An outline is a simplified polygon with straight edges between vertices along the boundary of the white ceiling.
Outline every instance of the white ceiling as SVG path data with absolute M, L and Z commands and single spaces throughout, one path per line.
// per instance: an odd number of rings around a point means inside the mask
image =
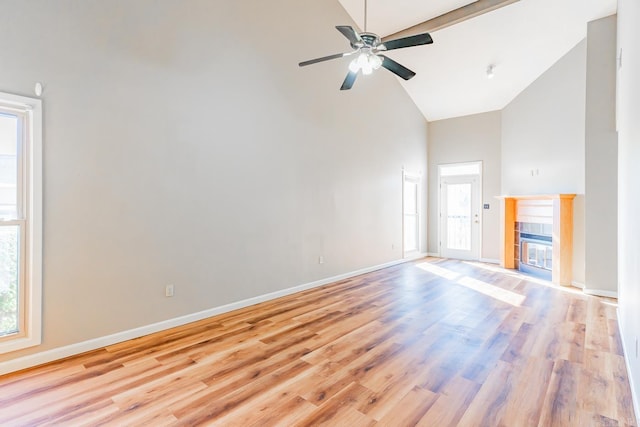
M 417 73 L 413 79 L 402 84 L 426 118 L 430 121 L 502 109 L 522 91 L 586 36 L 587 22 L 613 14 L 616 10 L 617 0 L 521 0 L 512 4 L 452 26 L 431 33 L 435 44 L 398 50 L 386 54 Z M 427 1 L 421 0 L 368 0 L 368 31 L 385 36 L 473 2 L 464 0 Z M 364 0 L 338 0 L 361 28 L 364 14 Z M 495 65 L 494 78 L 488 79 L 485 72 L 490 64 Z

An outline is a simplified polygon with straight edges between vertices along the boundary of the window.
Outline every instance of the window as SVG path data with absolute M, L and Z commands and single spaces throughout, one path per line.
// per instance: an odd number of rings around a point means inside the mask
M 42 153 L 41 133 L 42 112 L 40 100 L 0 92 L 0 354 L 40 344 L 41 340 L 41 292 L 42 288 L 41 267 L 42 235 Z
M 419 201 L 419 187 L 420 177 L 412 175 L 404 174 L 403 185 L 403 212 L 404 256 L 406 256 L 419 251 Z
M 463 175 L 481 175 L 481 162 L 471 162 L 469 163 L 461 163 L 451 164 L 439 165 L 440 177 L 456 176 Z

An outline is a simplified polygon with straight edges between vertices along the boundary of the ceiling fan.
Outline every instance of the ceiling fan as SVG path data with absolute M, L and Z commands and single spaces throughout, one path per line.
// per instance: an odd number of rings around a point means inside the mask
M 380 52 L 403 48 L 434 43 L 429 33 L 425 33 L 383 42 L 377 34 L 366 31 L 367 23 L 367 0 L 365 0 L 365 9 L 364 32 L 357 32 L 352 26 L 336 26 L 337 30 L 349 40 L 353 51 L 349 52 L 336 54 L 305 61 L 299 63 L 300 67 L 357 54 L 356 58 L 352 60 L 349 66 L 349 71 L 342 85 L 340 90 L 348 90 L 352 88 L 360 70 L 364 75 L 368 75 L 382 66 L 405 80 L 411 79 L 417 74 Z

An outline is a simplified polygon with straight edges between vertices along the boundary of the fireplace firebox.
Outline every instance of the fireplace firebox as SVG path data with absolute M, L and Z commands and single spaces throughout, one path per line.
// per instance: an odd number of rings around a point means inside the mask
M 553 253 L 552 240 L 551 236 L 537 235 L 525 233 L 520 233 L 520 249 L 519 270 L 525 273 L 533 275 L 550 281 L 552 277 L 552 265 Z

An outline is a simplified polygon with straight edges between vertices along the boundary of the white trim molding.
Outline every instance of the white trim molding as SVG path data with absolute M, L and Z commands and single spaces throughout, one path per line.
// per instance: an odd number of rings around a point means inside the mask
M 586 288 L 585 284 L 580 282 L 572 281 L 571 285 L 577 288 L 581 289 L 584 294 L 589 295 L 604 297 L 617 299 L 618 297 L 617 291 L 602 290 L 596 289 L 590 289 Z
M 18 289 L 19 315 L 17 332 L 0 337 L 0 355 L 39 345 L 42 341 L 42 229 L 43 225 L 42 210 L 43 178 L 42 103 L 40 99 L 0 92 L 0 110 L 15 116 L 18 125 L 17 140 L 18 147 L 17 176 L 17 190 L 16 213 L 10 217 L 0 219 L 2 225 L 18 227 L 18 246 L 20 250 L 18 254 Z
M 0 376 L 5 374 L 32 367 L 101 348 L 161 331 L 180 326 L 200 320 L 295 293 L 336 282 L 353 277 L 426 257 L 427 253 L 419 253 L 409 258 L 401 259 L 335 276 L 254 297 L 217 307 L 148 325 L 85 341 L 29 355 L 6 361 L 0 363 Z
M 603 297 L 618 299 L 618 294 L 616 291 L 612 291 L 595 289 L 588 289 L 585 287 L 583 287 L 582 290 L 584 294 Z

